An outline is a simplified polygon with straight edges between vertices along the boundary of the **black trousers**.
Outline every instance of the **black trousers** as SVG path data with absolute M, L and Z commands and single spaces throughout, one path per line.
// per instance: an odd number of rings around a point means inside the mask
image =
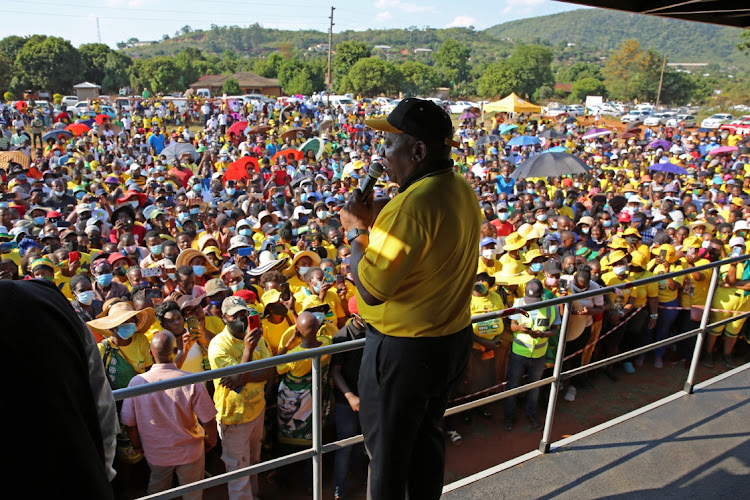
M 410 500 L 439 499 L 442 491 L 445 455 L 445 443 L 441 420 L 453 388 L 466 368 L 473 338 L 471 327 L 468 326 L 457 333 L 445 337 L 429 338 L 403 338 L 384 335 L 368 326 L 358 385 L 360 397 L 360 421 L 367 450 L 370 457 L 367 500 L 403 500 L 407 492 Z

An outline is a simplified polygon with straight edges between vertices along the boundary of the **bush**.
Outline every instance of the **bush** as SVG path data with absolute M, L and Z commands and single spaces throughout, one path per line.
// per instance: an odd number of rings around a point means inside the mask
M 63 96 L 61 94 L 57 93 L 56 92 L 53 96 L 53 103 L 56 104 L 60 104 L 62 100 Z

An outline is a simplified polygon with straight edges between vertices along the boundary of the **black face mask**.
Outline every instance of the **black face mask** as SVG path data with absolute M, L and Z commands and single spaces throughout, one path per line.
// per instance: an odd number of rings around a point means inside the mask
M 332 244 L 337 247 L 341 245 L 343 242 L 343 241 L 342 237 L 338 236 L 336 236 L 330 240 L 331 244 Z
M 569 265 L 564 268 L 565 273 L 570 275 L 574 274 L 576 267 L 575 269 L 575 265 Z
M 715 262 L 721 259 L 721 251 L 717 249 L 709 249 L 708 253 L 707 254 L 707 259 L 711 262 Z
M 236 337 L 242 335 L 243 337 L 248 327 L 248 318 L 240 318 L 242 319 L 227 321 L 226 325 L 230 333 Z
M 55 243 L 48 245 L 43 248 L 43 254 L 50 254 L 61 248 L 59 244 Z
M 127 272 L 124 267 L 118 267 L 118 268 L 112 270 L 113 275 L 117 276 L 122 277 L 126 276 L 126 272 Z

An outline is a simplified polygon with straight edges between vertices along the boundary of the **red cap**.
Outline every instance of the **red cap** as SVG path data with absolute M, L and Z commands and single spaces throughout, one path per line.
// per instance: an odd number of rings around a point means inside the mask
M 351 314 L 358 314 L 358 310 L 357 299 L 356 295 L 350 298 L 348 302 L 348 309 Z
M 51 211 L 50 211 L 46 214 L 46 218 L 48 218 L 61 217 L 61 216 L 60 212 L 53 210 Z
M 130 258 L 118 252 L 117 252 L 110 254 L 107 260 L 110 264 L 111 265 L 112 265 L 119 260 L 122 259 L 126 260 L 126 261 L 129 266 L 132 265 Z
M 629 223 L 631 222 L 631 218 L 629 213 L 624 212 L 620 214 L 619 213 L 618 221 L 622 223 L 623 222 Z

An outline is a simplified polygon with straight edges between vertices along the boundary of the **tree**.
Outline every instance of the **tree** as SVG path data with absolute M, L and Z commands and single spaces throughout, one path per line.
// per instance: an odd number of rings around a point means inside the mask
M 264 62 L 261 58 L 256 65 L 255 73 L 267 78 L 278 78 L 279 71 L 284 62 L 284 60 L 281 54 L 274 52 L 267 57 Z
M 368 96 L 373 96 L 381 94 L 392 94 L 397 92 L 402 81 L 402 76 L 398 70 L 391 64 L 379 58 L 373 57 L 367 57 L 356 62 L 342 82 L 343 87 L 341 90 L 360 94 Z
M 612 51 L 602 72 L 605 78 L 605 82 L 612 98 L 629 101 L 638 96 L 633 90 L 632 79 L 646 68 L 649 62 L 648 57 L 648 53 L 641 48 L 640 43 L 636 40 L 631 39 L 623 41 L 616 50 Z
M 193 32 L 193 30 L 191 26 L 189 25 L 185 25 L 180 29 L 180 33 L 184 35 L 189 33 Z
M 348 74 L 351 68 L 360 60 L 371 56 L 371 52 L 369 46 L 363 42 L 351 41 L 347 41 L 336 44 L 336 54 L 332 64 L 333 81 L 340 90 L 340 83 Z
M 567 83 L 572 83 L 583 78 L 595 78 L 603 81 L 604 77 L 602 76 L 600 67 L 594 64 L 585 62 L 577 62 L 561 72 L 560 77 L 560 81 Z
M 591 77 L 585 77 L 573 82 L 571 90 L 571 96 L 575 101 L 584 101 L 588 95 L 599 96 L 606 96 L 607 92 L 607 88 L 601 80 Z
M 170 39 L 170 36 L 169 35 L 165 33 L 162 37 L 162 41 L 166 41 Z
M 737 49 L 750 57 L 750 30 L 744 30 L 740 35 L 740 41 L 737 45 Z
M 495 98 L 507 95 L 519 89 L 520 83 L 516 75 L 516 68 L 506 59 L 488 65 L 478 80 L 477 91 L 480 96 L 487 98 Z
M 321 65 L 309 64 L 299 59 L 294 58 L 286 61 L 282 64 L 278 74 L 279 83 L 284 93 L 288 95 L 294 95 L 298 94 L 309 95 L 324 88 L 324 80 Z
M 132 59 L 128 55 L 119 52 L 111 51 L 108 55 L 104 67 L 105 76 L 102 82 L 102 91 L 107 92 L 114 93 L 118 92 L 120 88 L 129 86 L 130 80 L 129 76 L 130 70 L 133 63 Z
M 554 78 L 551 68 L 551 64 L 553 56 L 552 52 L 549 48 L 536 45 L 521 45 L 515 49 L 508 60 L 510 65 L 514 68 L 518 82 L 515 92 L 522 96 L 528 97 L 534 94 L 537 89 L 544 85 L 554 85 Z
M 14 81 L 13 86 L 28 87 L 38 90 L 70 91 L 80 78 L 82 73 L 81 58 L 79 53 L 68 41 L 58 37 L 48 37 L 34 34 L 24 45 L 17 55 L 14 65 Z
M 228 95 L 238 95 L 242 93 L 241 89 L 238 82 L 233 78 L 228 78 L 224 83 L 222 87 L 222 92 Z
M 456 84 L 466 80 L 469 75 L 469 68 L 468 59 L 471 52 L 469 48 L 454 40 L 449 38 L 444 41 L 435 56 L 435 60 L 438 71 L 442 74 L 445 82 Z
M 11 35 L 0 40 L 0 57 L 4 56 L 8 63 L 12 65 L 14 63 L 18 53 L 28 40 L 28 38 L 14 35 Z
M 160 56 L 152 59 L 138 59 L 134 60 L 130 73 L 130 85 L 133 90 L 137 90 L 145 88 L 155 93 L 163 93 L 171 91 L 184 89 L 185 85 L 181 83 L 179 70 L 172 57 L 166 56 Z
M 89 44 L 83 44 L 78 48 L 84 72 L 83 79 L 90 82 L 100 84 L 103 82 L 105 75 L 104 67 L 107 61 L 109 55 L 112 51 L 106 44 L 98 43 L 91 43 Z
M 438 87 L 440 83 L 440 78 L 436 71 L 431 67 L 423 63 L 415 61 L 406 61 L 398 68 L 403 76 L 405 86 L 404 90 L 407 95 L 428 95 L 434 92 Z

